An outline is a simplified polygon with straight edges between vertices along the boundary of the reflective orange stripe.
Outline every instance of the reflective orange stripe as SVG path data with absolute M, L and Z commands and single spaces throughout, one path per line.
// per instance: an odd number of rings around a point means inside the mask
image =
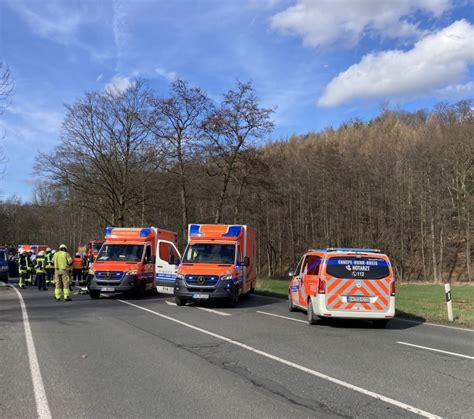
M 331 282 L 330 286 L 328 288 L 327 293 L 330 294 L 342 281 L 342 279 L 333 279 Z

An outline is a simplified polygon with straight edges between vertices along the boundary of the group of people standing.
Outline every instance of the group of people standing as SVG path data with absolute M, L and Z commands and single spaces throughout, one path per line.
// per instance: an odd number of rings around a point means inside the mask
M 63 296 L 64 301 L 71 301 L 70 292 L 73 285 L 85 285 L 89 266 L 89 260 L 77 253 L 74 260 L 67 251 L 67 246 L 62 244 L 57 251 L 47 248 L 46 251 L 41 251 L 36 255 L 31 254 L 31 252 L 22 250 L 19 255 L 17 262 L 19 274 L 19 286 L 21 290 L 29 286 L 37 286 L 39 291 L 47 290 L 50 285 L 55 285 L 55 299 L 59 302 Z M 33 283 L 33 275 L 35 275 L 35 280 Z M 73 274 L 71 279 L 71 269 Z

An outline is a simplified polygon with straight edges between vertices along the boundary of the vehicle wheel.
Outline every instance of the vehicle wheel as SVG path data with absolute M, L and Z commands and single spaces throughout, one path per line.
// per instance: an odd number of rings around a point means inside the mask
M 178 296 L 175 296 L 175 302 L 177 306 L 184 306 L 186 304 L 186 300 Z
M 234 308 L 235 307 L 237 306 L 239 299 L 239 292 L 237 287 L 231 297 L 230 301 L 229 302 L 229 306 Z
M 142 281 L 134 290 L 133 294 L 135 299 L 143 299 L 145 296 L 146 290 L 146 286 L 145 282 Z
M 295 312 L 297 310 L 293 303 L 292 296 L 290 292 L 288 295 L 288 308 L 290 312 Z
M 90 298 L 93 299 L 99 299 L 100 297 L 100 291 L 96 290 L 90 290 L 89 293 Z
M 315 316 L 313 308 L 312 300 L 313 299 L 309 298 L 308 303 L 308 307 L 307 311 L 308 323 L 311 325 L 315 325 L 317 322 L 319 317 Z
M 378 329 L 382 329 L 385 328 L 389 320 L 387 319 L 376 319 L 378 320 L 373 320 L 373 326 Z

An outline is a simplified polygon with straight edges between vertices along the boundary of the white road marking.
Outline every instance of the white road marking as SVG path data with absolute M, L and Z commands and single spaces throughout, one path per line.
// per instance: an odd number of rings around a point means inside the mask
M 428 347 L 419 345 L 417 345 L 405 342 L 397 341 L 396 343 L 403 345 L 419 348 L 441 353 L 447 354 L 464 358 L 474 360 L 474 356 L 470 356 L 462 354 L 451 352 L 433 348 Z
M 231 314 L 224 312 L 210 309 L 202 307 L 195 307 L 195 308 L 208 312 L 223 316 L 231 316 Z
M 209 312 L 223 316 L 231 316 L 231 314 L 224 312 L 219 311 L 206 308 L 202 307 L 193 307 L 204 311 L 205 311 Z M 168 305 L 173 306 L 177 306 L 177 304 L 176 303 L 165 300 L 165 303 Z
M 51 418 L 51 415 L 43 382 L 32 334 L 27 311 L 23 298 L 20 292 L 16 287 L 12 286 L 12 287 L 16 292 L 19 298 L 22 314 L 26 340 L 30 369 L 32 380 L 38 418 Z
M 284 316 L 271 313 L 260 311 L 256 311 L 257 313 L 266 315 L 275 317 L 284 319 L 298 322 L 307 323 L 307 321 L 302 320 Z
M 412 406 L 354 385 L 311 369 L 260 350 L 240 342 L 187 323 L 146 308 L 123 300 L 117 299 L 115 300 L 147 312 L 162 318 L 207 335 L 234 345 L 267 358 L 317 377 L 331 382 L 341 386 L 376 399 L 427 418 L 432 418 L 441 419 L 436 415 Z
M 468 332 L 474 332 L 474 329 L 470 329 L 466 328 L 452 326 L 446 325 L 438 324 L 427 322 L 423 322 L 396 317 L 393 319 L 396 320 L 404 322 L 413 323 L 423 325 L 439 327 L 457 330 Z
M 406 319 L 399 317 L 395 317 L 394 320 L 411 323 L 423 325 L 439 327 L 457 330 L 468 332 L 474 332 L 474 329 L 445 325 L 428 322 L 424 322 L 413 320 Z M 262 298 L 280 301 L 280 302 L 284 302 L 287 300 L 283 298 L 271 297 L 258 294 L 255 294 L 257 297 Z

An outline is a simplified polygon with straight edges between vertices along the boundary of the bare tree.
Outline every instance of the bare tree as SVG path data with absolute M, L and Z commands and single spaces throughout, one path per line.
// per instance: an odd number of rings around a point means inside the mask
M 253 86 L 250 82 L 244 83 L 238 82 L 237 89 L 226 92 L 219 108 L 212 112 L 204 122 L 203 126 L 209 145 L 209 150 L 212 161 L 209 173 L 221 177 L 221 188 L 215 214 L 215 223 L 221 222 L 223 208 L 227 195 L 228 188 L 239 153 L 252 146 L 271 132 L 274 125 L 270 118 L 273 110 L 268 108 L 261 108 Z
M 156 156 L 152 148 L 150 130 L 145 121 L 149 120 L 149 106 L 150 93 L 144 81 L 137 80 L 123 92 L 111 90 L 100 92 L 88 93 L 74 104 L 66 107 L 67 112 L 62 129 L 62 142 L 51 155 L 40 154 L 35 166 L 37 172 L 48 175 L 56 185 L 67 187 L 74 191 L 81 200 L 81 205 L 96 213 L 99 217 L 111 225 L 124 226 L 130 221 L 130 215 L 139 208 L 148 195 L 142 195 L 143 186 L 147 181 L 147 176 Z
M 202 122 L 212 107 L 209 98 L 199 87 L 191 87 L 186 81 L 179 79 L 171 83 L 171 95 L 166 98 L 153 98 L 151 102 L 153 107 L 153 121 L 151 127 L 155 136 L 166 159 L 166 170 L 177 176 L 180 194 L 182 229 L 183 238 L 185 237 L 188 223 L 189 207 L 187 187 L 188 179 L 188 165 L 202 149 L 202 132 L 201 128 Z

